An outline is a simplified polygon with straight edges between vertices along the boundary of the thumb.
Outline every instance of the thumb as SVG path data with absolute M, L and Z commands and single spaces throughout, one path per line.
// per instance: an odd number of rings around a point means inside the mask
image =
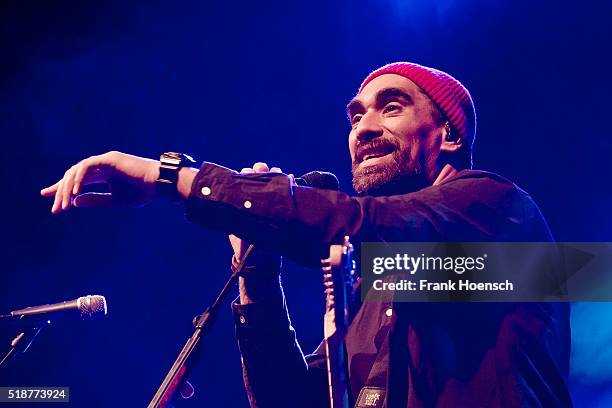
M 112 207 L 112 195 L 109 193 L 105 193 L 87 192 L 79 195 L 75 197 L 73 201 L 73 205 L 78 208 L 88 208 L 92 207 L 103 208 L 108 208 Z
M 232 234 L 233 235 L 229 235 L 229 240 L 235 255 L 239 257 L 241 250 L 241 239 Z

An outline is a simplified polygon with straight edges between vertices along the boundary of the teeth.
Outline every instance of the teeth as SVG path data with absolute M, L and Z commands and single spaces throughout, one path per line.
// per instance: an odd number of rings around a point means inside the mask
M 391 153 L 391 149 L 387 150 L 387 149 L 369 149 L 367 150 L 374 151 L 373 153 L 368 153 L 362 156 L 361 162 L 366 161 L 371 159 L 385 156 Z
M 366 155 L 363 160 L 364 161 L 374 158 L 381 157 L 385 154 L 373 154 L 371 155 Z

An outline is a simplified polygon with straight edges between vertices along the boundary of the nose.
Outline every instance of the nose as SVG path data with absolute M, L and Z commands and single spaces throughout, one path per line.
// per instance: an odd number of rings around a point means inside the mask
M 370 141 L 378 137 L 382 136 L 383 130 L 379 122 L 380 118 L 376 111 L 371 111 L 365 113 L 361 118 L 357 125 L 356 131 L 355 133 L 357 144 L 365 143 Z

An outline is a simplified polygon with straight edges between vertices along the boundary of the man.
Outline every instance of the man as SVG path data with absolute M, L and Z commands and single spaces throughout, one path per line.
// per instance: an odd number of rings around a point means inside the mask
M 551 235 L 539 210 L 528 195 L 506 179 L 490 173 L 471 170 L 471 151 L 476 129 L 476 117 L 469 91 L 447 73 L 410 63 L 394 63 L 370 73 L 347 108 L 352 127 L 348 140 L 357 198 L 338 192 L 295 186 L 291 178 L 260 163 L 241 174 L 207 162 L 198 170 L 179 165 L 161 165 L 161 178 L 186 200 L 187 214 L 193 222 L 234 235 L 275 254 L 281 254 L 305 264 L 317 265 L 330 246 L 348 234 L 355 243 L 371 241 L 551 241 Z M 352 398 L 364 404 L 365 394 L 376 395 L 390 407 L 458 407 L 571 406 L 565 382 L 569 355 L 568 305 L 534 303 L 530 304 L 403 304 L 363 302 L 346 336 Z M 239 303 L 233 305 L 247 389 L 252 407 L 326 406 L 322 350 L 304 359 L 290 324 L 279 279 L 280 259 L 260 252 L 241 279 Z M 89 158 L 70 168 L 59 182 L 40 193 L 55 197 L 52 213 L 70 208 L 72 196 L 76 206 L 140 205 L 154 198 L 160 174 L 160 162 L 112 152 Z M 84 184 L 110 180 L 112 194 L 80 193 Z M 237 258 L 241 257 L 241 241 L 232 238 Z

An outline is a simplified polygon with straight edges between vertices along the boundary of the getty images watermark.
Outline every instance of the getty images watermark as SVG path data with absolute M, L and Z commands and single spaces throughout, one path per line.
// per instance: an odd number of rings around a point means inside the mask
M 426 243 L 362 243 L 360 268 L 362 281 L 362 295 L 365 300 L 422 301 L 612 301 L 612 243 L 443 243 L 430 242 Z
M 480 256 L 427 256 L 423 254 L 412 256 L 406 253 L 400 254 L 390 257 L 374 257 L 372 265 L 372 273 L 376 275 L 392 272 L 406 273 L 414 276 L 418 272 L 453 272 L 458 275 L 462 275 L 466 272 L 485 270 L 487 256 L 486 252 Z M 417 290 L 426 291 L 510 291 L 514 290 L 514 285 L 508 278 L 502 282 L 475 282 L 468 279 L 448 279 L 442 282 L 425 279 L 412 280 L 402 279 L 397 282 L 387 282 L 382 279 L 374 279 L 372 286 L 373 290 L 404 290 L 413 291 Z

